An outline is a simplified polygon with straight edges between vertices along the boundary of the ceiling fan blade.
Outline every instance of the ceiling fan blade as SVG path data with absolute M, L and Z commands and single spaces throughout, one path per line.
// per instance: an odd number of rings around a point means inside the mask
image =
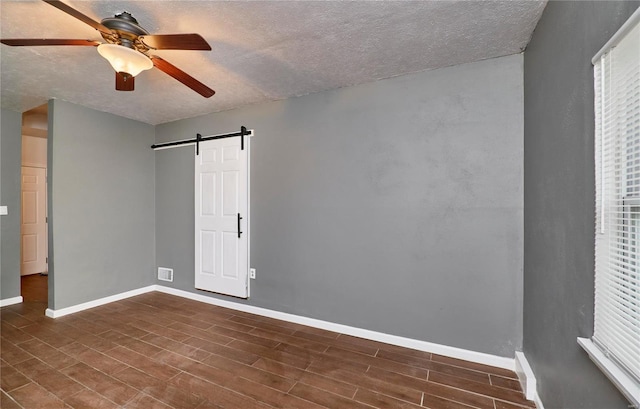
M 198 34 L 168 34 L 164 35 L 143 35 L 138 38 L 148 47 L 152 49 L 163 49 L 186 50 L 211 50 L 210 46 L 203 37 Z
M 186 73 L 160 57 L 154 56 L 150 56 L 155 67 L 179 81 L 204 97 L 208 98 L 214 95 L 216 92 Z
M 121 91 L 134 91 L 135 77 L 127 73 L 120 72 L 116 72 L 116 90 Z
M 71 39 L 1 39 L 0 43 L 11 46 L 97 46 L 101 44 L 100 42 L 96 41 L 89 40 Z
M 57 0 L 42 0 L 45 2 L 72 16 L 87 24 L 97 30 L 106 33 L 111 34 L 112 30 L 98 22 L 87 16 L 77 10 L 62 2 Z

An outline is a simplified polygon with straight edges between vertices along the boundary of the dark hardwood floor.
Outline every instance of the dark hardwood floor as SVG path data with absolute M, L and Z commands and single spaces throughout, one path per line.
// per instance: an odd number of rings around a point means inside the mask
M 536 406 L 524 398 L 515 374 L 510 371 L 376 342 L 209 305 L 161 293 L 153 292 L 56 319 L 44 318 L 45 301 L 29 301 L 1 309 L 1 408 L 162 408 L 191 409 L 220 408 L 246 409 L 255 408 L 374 408 L 515 409 Z

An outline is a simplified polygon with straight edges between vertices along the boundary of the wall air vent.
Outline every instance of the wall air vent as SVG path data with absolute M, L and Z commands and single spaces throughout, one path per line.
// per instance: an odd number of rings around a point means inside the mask
M 161 267 L 158 267 L 158 280 L 172 282 L 173 280 L 173 269 Z

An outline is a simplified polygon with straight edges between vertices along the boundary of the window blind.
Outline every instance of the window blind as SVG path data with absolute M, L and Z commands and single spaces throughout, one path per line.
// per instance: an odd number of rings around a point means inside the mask
M 640 381 L 640 24 L 636 23 L 614 46 L 602 53 L 594 63 L 596 133 L 596 223 L 595 252 L 596 256 L 595 289 L 594 343 L 609 357 L 636 379 Z

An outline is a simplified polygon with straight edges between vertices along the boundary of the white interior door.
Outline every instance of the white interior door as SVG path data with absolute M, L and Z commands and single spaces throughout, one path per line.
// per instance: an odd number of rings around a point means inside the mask
M 195 159 L 195 288 L 244 298 L 248 297 L 249 242 L 248 203 L 249 194 L 248 147 L 248 138 L 245 137 L 244 150 L 241 149 L 240 136 L 200 142 L 199 153 Z
M 47 231 L 46 208 L 46 168 L 22 167 L 21 180 L 22 199 L 21 220 L 21 275 L 26 275 L 38 273 L 42 273 L 47 271 Z

